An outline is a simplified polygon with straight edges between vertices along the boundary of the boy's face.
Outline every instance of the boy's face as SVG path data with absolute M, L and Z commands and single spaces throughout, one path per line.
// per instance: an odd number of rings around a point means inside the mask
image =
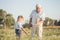
M 20 17 L 19 20 L 21 23 L 23 20 L 23 18 Z

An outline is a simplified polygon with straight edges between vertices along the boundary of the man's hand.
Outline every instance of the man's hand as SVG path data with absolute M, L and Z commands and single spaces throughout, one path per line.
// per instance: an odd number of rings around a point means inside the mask
M 42 21 L 36 21 L 38 22 L 34 25 L 41 25 L 43 23 L 43 19 Z
M 33 26 L 31 25 L 33 24 L 29 23 L 28 28 L 31 29 L 29 28 Z
M 32 21 L 32 18 L 30 18 L 29 25 L 28 26 L 29 30 L 31 26 L 32 28 L 32 23 L 31 25 Z

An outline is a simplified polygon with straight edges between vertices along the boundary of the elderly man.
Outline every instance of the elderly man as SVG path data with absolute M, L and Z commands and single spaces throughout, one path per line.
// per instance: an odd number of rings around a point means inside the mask
M 42 8 L 40 4 L 37 4 L 36 6 L 36 10 L 33 10 L 30 16 L 30 20 L 29 24 L 32 24 L 31 35 L 30 40 L 32 40 L 32 37 L 36 36 L 34 35 L 37 34 L 39 38 L 39 40 L 42 40 L 42 29 L 43 23 L 45 19 L 44 15 L 41 9 Z

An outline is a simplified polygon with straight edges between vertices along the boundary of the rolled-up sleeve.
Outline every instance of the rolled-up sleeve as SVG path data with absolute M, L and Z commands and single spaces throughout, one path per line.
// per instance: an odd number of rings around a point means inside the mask
M 30 18 L 32 18 L 32 12 L 30 15 Z
M 42 15 L 42 20 L 45 20 L 45 14 Z
M 30 19 L 31 18 L 33 17 L 33 13 L 36 11 L 34 10 L 33 9 L 30 15 Z
M 32 13 L 31 11 L 30 18 L 32 18 L 33 11 Z

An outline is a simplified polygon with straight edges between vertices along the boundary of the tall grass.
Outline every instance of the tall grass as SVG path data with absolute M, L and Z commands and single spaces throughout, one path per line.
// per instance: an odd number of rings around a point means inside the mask
M 43 31 L 43 40 L 60 40 L 60 28 L 44 28 Z M 14 29 L 8 29 L 6 33 L 4 33 L 4 29 L 0 29 L 0 40 L 5 40 L 4 37 L 5 34 L 6 36 L 6 38 L 5 36 L 6 40 L 16 40 L 16 35 Z M 24 32 L 22 32 L 21 40 L 29 40 L 30 36 L 26 36 Z M 36 36 L 35 35 L 34 40 L 38 40 L 38 37 Z M 31 31 L 30 33 L 31 30 L 26 28 L 26 31 L 27 29 L 30 35 Z

